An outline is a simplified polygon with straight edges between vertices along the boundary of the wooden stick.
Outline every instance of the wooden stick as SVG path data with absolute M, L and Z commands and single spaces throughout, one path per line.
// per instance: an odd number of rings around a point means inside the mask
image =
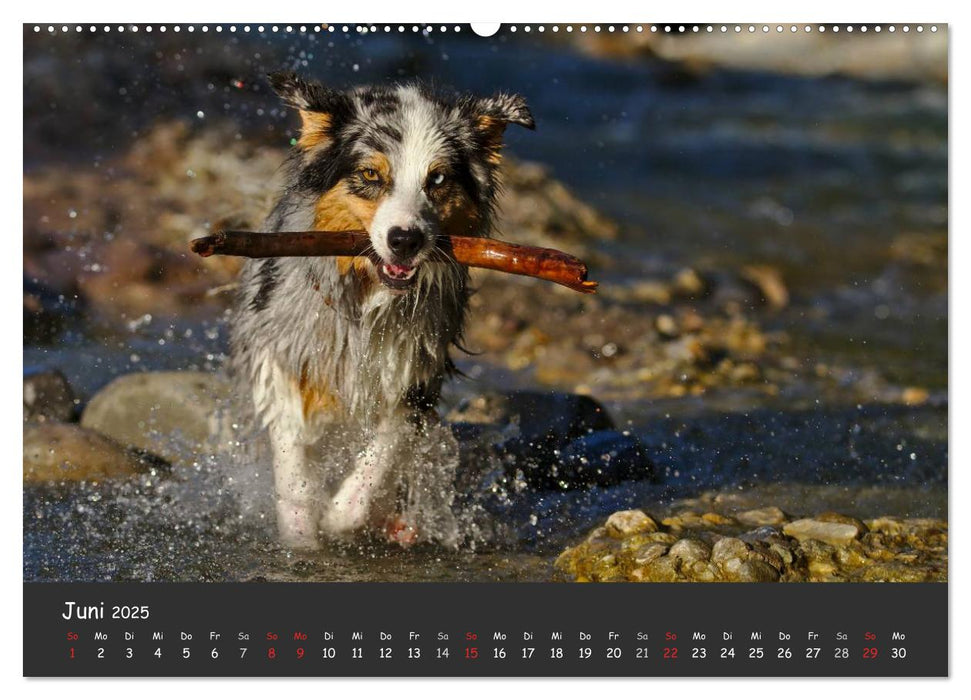
M 437 248 L 459 263 L 468 266 L 533 277 L 557 283 L 582 293 L 595 293 L 598 286 L 597 282 L 587 280 L 587 267 L 580 259 L 557 250 L 514 244 L 487 238 L 456 236 L 441 236 Z M 281 257 L 368 256 L 376 261 L 367 233 L 362 231 L 324 232 L 320 231 L 267 233 L 236 231 L 224 231 L 191 241 L 191 250 L 205 258 L 215 254 L 256 258 Z

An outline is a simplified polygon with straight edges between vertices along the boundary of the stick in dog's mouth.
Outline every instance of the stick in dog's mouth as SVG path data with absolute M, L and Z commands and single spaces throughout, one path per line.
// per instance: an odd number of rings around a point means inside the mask
M 348 256 L 367 255 L 376 268 L 381 281 L 391 289 L 406 290 L 417 281 L 417 266 L 388 263 L 374 255 L 366 231 L 314 231 L 265 233 L 240 231 L 221 231 L 191 242 L 191 250 L 204 258 L 216 254 L 260 258 L 298 256 Z M 439 236 L 437 248 L 448 258 L 463 265 L 547 280 L 581 293 L 591 294 L 597 291 L 598 283 L 587 279 L 587 266 L 582 260 L 557 250 L 509 243 L 489 238 L 457 236 Z

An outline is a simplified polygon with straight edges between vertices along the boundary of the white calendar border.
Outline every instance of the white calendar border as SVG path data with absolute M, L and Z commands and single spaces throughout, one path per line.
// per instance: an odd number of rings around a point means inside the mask
M 151 5 L 92 4 L 53 0 L 4 10 L 2 51 L 12 74 L 22 59 L 21 23 L 30 21 L 203 22 L 226 18 L 239 22 L 315 18 L 325 21 L 362 21 L 403 22 L 434 18 L 436 22 L 496 21 L 540 23 L 596 21 L 690 21 L 776 22 L 813 20 L 831 22 L 951 22 L 951 124 L 969 121 L 969 62 L 971 27 L 951 2 L 933 0 L 916 3 L 889 2 L 854 6 L 843 0 L 817 0 L 801 8 L 768 1 L 655 4 L 601 0 L 576 5 L 551 7 L 514 0 L 492 0 L 479 4 L 425 0 L 420 5 L 382 0 L 358 3 L 335 4 L 297 0 L 282 7 L 221 1 L 205 4 L 181 0 Z M 293 695 L 385 693 L 404 698 L 446 697 L 473 700 L 555 693 L 558 698 L 589 698 L 603 695 L 712 693 L 721 698 L 749 697 L 754 693 L 794 699 L 878 693 L 885 698 L 907 697 L 929 690 L 936 696 L 957 696 L 959 686 L 966 697 L 971 646 L 964 638 L 971 629 L 966 598 L 952 594 L 951 657 L 952 682 L 892 680 L 809 681 L 753 680 L 547 680 L 343 680 L 179 680 L 151 682 L 122 679 L 95 681 L 20 680 L 6 686 L 15 693 L 33 698 L 69 698 L 83 696 L 102 698 L 168 698 L 172 693 L 219 694 L 242 700 L 284 693 Z M 971 393 L 971 368 L 961 361 L 951 366 L 951 461 L 959 467 L 950 472 L 950 502 L 962 505 L 969 493 L 965 474 L 970 460 L 967 400 Z M 22 603 L 22 537 L 22 502 L 20 474 L 8 464 L 4 495 L 3 599 Z M 969 315 L 971 308 L 971 275 L 951 275 L 951 357 L 969 349 Z M 22 348 L 2 345 L 4 396 L 2 424 L 7 445 L 21 444 L 22 434 L 13 401 L 20 386 L 11 368 L 22 367 Z M 22 225 L 22 170 L 9 165 L 3 169 L 3 231 L 14 240 Z M 950 512 L 951 551 L 949 576 L 952 585 L 968 581 L 967 529 L 961 507 Z M 951 134 L 952 191 L 968 189 L 971 158 L 968 135 L 955 129 Z M 12 614 L 13 623 L 2 637 L 3 679 L 19 679 L 22 667 L 20 616 Z M 9 300 L 4 306 L 4 325 L 15 329 L 21 322 L 14 308 L 20 277 L 19 260 L 12 247 L 2 259 L 4 285 Z M 21 83 L 12 75 L 8 110 L 2 112 L 6 135 L 20 134 L 16 152 L 22 157 L 22 131 L 16 122 L 22 113 Z M 971 263 L 965 234 L 951 236 L 949 254 L 951 271 L 964 271 Z M 949 211 L 951 231 L 960 232 L 967 208 L 967 194 Z

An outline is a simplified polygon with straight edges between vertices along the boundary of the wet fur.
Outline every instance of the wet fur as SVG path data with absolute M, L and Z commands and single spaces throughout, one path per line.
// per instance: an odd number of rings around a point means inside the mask
M 401 438 L 431 424 L 442 383 L 452 369 L 448 350 L 461 339 L 469 293 L 467 269 L 455 264 L 429 263 L 439 254 L 433 243 L 437 234 L 489 235 L 495 205 L 502 134 L 508 122 L 534 127 L 522 97 L 501 94 L 488 98 L 438 96 L 419 84 L 335 91 L 288 73 L 270 76 L 275 91 L 301 115 L 301 135 L 285 163 L 286 185 L 266 222 L 265 231 L 368 229 L 375 252 L 390 263 L 387 230 L 403 221 L 421 231 L 425 245 L 415 258 L 417 279 L 409 292 L 396 294 L 384 286 L 368 258 L 285 258 L 249 261 L 242 269 L 231 334 L 231 369 L 242 394 L 248 397 L 256 424 L 267 429 L 273 449 L 278 527 L 285 544 L 314 547 L 320 531 L 335 534 L 394 519 L 396 494 L 386 494 L 391 472 L 406 476 L 422 464 L 399 464 Z M 326 436 L 364 435 L 365 445 L 354 467 L 319 477 L 309 450 Z M 360 175 L 366 169 L 378 173 L 380 186 Z M 437 173 L 447 173 L 437 185 Z

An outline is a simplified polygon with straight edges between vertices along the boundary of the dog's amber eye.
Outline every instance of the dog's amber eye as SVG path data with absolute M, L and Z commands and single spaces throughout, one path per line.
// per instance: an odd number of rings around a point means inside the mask
M 365 168 L 360 171 L 360 175 L 362 179 L 366 182 L 371 183 L 377 183 L 381 181 L 381 177 L 377 170 L 370 168 Z

